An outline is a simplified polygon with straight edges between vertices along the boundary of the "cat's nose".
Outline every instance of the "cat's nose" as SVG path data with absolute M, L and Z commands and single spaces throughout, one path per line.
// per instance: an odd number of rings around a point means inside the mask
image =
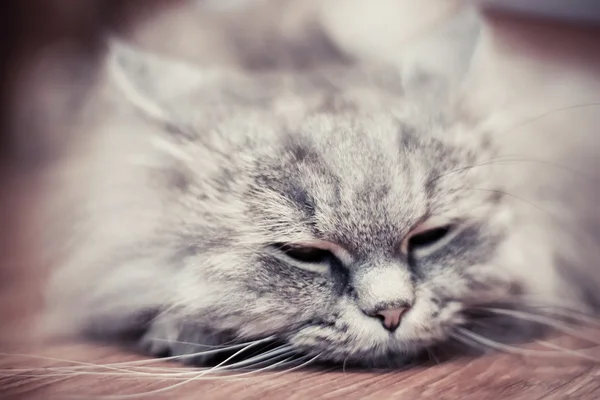
M 377 311 L 374 315 L 375 317 L 380 319 L 384 328 L 393 333 L 398 327 L 404 314 L 409 310 L 409 307 L 395 307 L 393 308 L 388 308 Z

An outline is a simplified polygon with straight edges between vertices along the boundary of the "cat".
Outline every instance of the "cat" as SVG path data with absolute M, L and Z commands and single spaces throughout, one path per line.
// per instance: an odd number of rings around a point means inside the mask
M 133 343 L 151 356 L 169 355 L 198 364 L 210 363 L 219 348 L 231 349 L 231 344 L 274 342 L 283 344 L 276 356 L 303 355 L 329 362 L 375 367 L 401 366 L 431 346 L 450 340 L 471 341 L 483 335 L 467 329 L 476 311 L 505 310 L 502 318 L 538 305 L 555 306 L 559 297 L 583 307 L 598 301 L 594 292 L 581 286 L 582 278 L 558 263 L 548 222 L 527 203 L 515 201 L 511 183 L 522 170 L 509 174 L 500 162 L 503 147 L 496 132 L 478 118 L 467 118 L 442 85 L 426 85 L 427 96 L 407 95 L 400 71 L 383 64 L 334 64 L 315 69 L 246 71 L 237 69 L 201 69 L 114 42 L 110 59 L 110 77 L 122 96 L 109 91 L 112 119 L 102 116 L 81 153 L 67 167 L 69 184 L 55 199 L 64 210 L 59 223 L 70 242 L 58 250 L 64 258 L 53 279 L 47 323 L 57 332 L 111 341 Z M 530 328 L 518 323 L 525 334 Z

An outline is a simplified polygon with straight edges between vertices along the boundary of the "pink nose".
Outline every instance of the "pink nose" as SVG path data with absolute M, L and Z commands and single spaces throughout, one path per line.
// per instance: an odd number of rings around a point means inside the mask
M 384 327 L 391 332 L 393 332 L 397 329 L 400 324 L 402 317 L 409 308 L 410 307 L 398 307 L 394 308 L 384 309 L 377 312 L 376 315 L 381 320 Z

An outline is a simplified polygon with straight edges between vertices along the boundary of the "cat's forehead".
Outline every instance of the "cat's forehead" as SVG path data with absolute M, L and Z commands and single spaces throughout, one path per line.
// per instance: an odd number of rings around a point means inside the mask
M 257 180 L 259 187 L 266 192 L 274 192 L 284 198 L 291 207 L 302 213 L 315 229 L 328 238 L 346 246 L 360 243 L 361 248 L 373 251 L 374 247 L 387 248 L 395 247 L 403 234 L 428 213 L 432 192 L 427 183 L 449 165 L 459 163 L 453 148 L 422 128 L 389 113 L 374 115 L 352 113 L 347 115 L 321 115 L 310 118 L 296 131 L 283 134 L 272 153 L 259 161 Z
M 301 159 L 292 159 L 287 166 L 292 169 L 302 167 L 308 173 L 321 171 L 325 167 L 341 178 L 346 186 L 355 187 L 371 186 L 380 181 L 390 185 L 401 185 L 406 186 L 408 181 L 425 182 L 441 168 L 460 163 L 460 150 L 449 140 L 443 140 L 445 135 L 450 135 L 443 121 L 430 120 L 424 123 L 408 113 L 382 112 L 377 113 L 352 111 L 347 113 L 315 115 L 307 119 L 299 126 L 298 130 L 284 133 L 279 141 L 283 154 L 304 155 Z

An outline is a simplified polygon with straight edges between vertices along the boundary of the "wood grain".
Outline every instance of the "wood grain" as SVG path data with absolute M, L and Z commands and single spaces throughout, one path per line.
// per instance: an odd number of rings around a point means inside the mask
M 598 381 L 600 368 L 580 361 L 575 362 L 534 360 L 505 355 L 493 355 L 469 359 L 464 358 L 440 365 L 425 365 L 402 371 L 380 372 L 348 372 L 314 369 L 302 371 L 249 374 L 242 377 L 214 375 L 210 378 L 198 376 L 198 380 L 186 382 L 183 378 L 168 378 L 152 376 L 102 375 L 108 371 L 99 367 L 93 369 L 98 375 L 72 374 L 62 376 L 55 371 L 39 369 L 70 365 L 66 362 L 37 359 L 28 359 L 21 356 L 3 356 L 0 362 L 0 383 L 3 399 L 32 399 L 65 398 L 72 395 L 81 398 L 112 395 L 135 395 L 141 399 L 196 399 L 200 398 L 221 399 L 308 399 L 312 398 L 341 399 L 455 399 L 594 399 L 600 396 Z M 72 344 L 39 348 L 29 348 L 27 354 L 93 363 L 98 365 L 136 360 L 141 358 L 111 348 Z M 161 373 L 174 373 L 180 367 L 161 362 L 153 365 L 166 367 Z

